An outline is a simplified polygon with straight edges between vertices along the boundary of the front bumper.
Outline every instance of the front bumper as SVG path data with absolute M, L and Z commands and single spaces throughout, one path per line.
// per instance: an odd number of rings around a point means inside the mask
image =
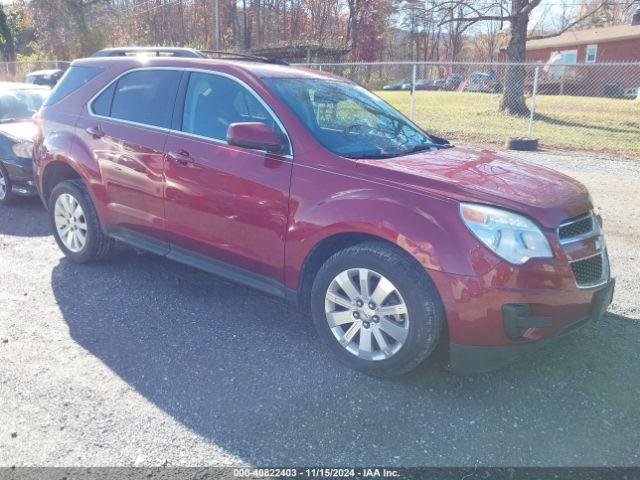
M 557 338 L 574 331 L 592 321 L 598 321 L 606 311 L 612 300 L 615 287 L 615 280 L 611 279 L 608 283 L 595 292 L 589 313 L 581 318 L 565 325 L 552 336 L 529 342 L 506 346 L 478 346 L 450 343 L 450 370 L 459 373 L 480 373 L 494 370 L 506 365 L 525 355 L 538 350 Z M 537 317 L 531 314 L 533 328 L 539 328 L 539 323 L 547 323 L 543 319 L 548 319 L 552 323 L 551 317 Z M 509 314 L 503 314 L 505 325 L 505 331 L 508 331 L 507 321 L 512 320 Z M 527 316 L 520 316 L 522 327 L 526 327 Z
M 37 189 L 34 181 L 33 170 L 31 159 L 15 158 L 10 159 L 3 159 L 1 160 L 6 169 L 11 181 L 13 193 L 24 196 L 30 196 L 37 195 Z

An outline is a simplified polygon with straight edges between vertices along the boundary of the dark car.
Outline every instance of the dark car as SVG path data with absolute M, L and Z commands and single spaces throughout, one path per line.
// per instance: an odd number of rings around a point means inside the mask
M 64 74 L 64 70 L 60 69 L 53 69 L 49 70 L 45 70 L 35 71 L 28 74 L 22 79 L 24 83 L 47 86 L 51 87 L 55 86 L 58 81 L 62 76 Z
M 465 91 L 475 92 L 498 93 L 502 90 L 502 86 L 498 81 L 496 76 L 494 73 L 474 72 L 470 74 L 465 87 Z
M 182 58 L 93 58 L 76 61 L 36 115 L 39 130 L 34 147 L 35 177 L 40 195 L 48 208 L 54 239 L 71 262 L 91 262 L 115 253 L 115 239 L 298 303 L 303 311 L 309 311 L 322 342 L 346 365 L 373 375 L 388 376 L 408 372 L 430 356 L 442 337 L 448 339 L 451 369 L 462 371 L 485 371 L 499 366 L 603 315 L 613 296 L 613 285 L 601 225 L 585 186 L 561 173 L 482 148 L 454 145 L 423 130 L 378 97 L 350 81 L 320 72 L 265 63 Z
M 18 196 L 33 195 L 37 193 L 33 182 L 32 163 L 31 156 L 34 135 L 37 129 L 32 121 L 32 117 L 37 111 L 49 93 L 50 88 L 25 84 L 6 82 L 0 82 L 0 204 L 6 204 L 11 202 Z
M 435 88 L 433 87 L 434 81 L 426 79 L 421 79 L 416 81 L 414 88 L 416 90 L 434 90 Z M 412 86 L 410 81 L 405 83 L 401 86 L 401 90 L 411 90 Z
M 452 74 L 447 77 L 444 83 L 443 89 L 451 91 L 457 90 L 460 85 L 465 79 L 463 75 L 457 74 Z
M 416 82 L 415 86 L 415 90 L 437 90 L 437 88 L 435 84 L 435 81 L 430 79 L 421 79 Z
M 434 89 L 437 90 L 443 90 L 446 84 L 446 79 L 442 78 L 440 79 L 436 79 L 434 82 Z
M 403 90 L 405 85 L 408 84 L 410 85 L 410 80 L 404 79 L 397 82 L 383 86 L 382 89 L 385 90 L 390 91 Z

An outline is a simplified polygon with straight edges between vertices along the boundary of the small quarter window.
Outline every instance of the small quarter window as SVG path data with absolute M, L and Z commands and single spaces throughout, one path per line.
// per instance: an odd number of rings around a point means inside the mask
M 109 116 L 111 111 L 111 107 L 113 96 L 115 89 L 115 83 L 113 83 L 105 90 L 93 101 L 92 106 L 92 112 L 97 115 L 104 116 Z

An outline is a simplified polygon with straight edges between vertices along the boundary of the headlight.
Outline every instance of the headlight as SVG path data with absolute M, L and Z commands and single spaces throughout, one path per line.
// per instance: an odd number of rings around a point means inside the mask
M 509 211 L 477 204 L 461 203 L 460 210 L 462 219 L 466 225 L 479 240 L 500 257 L 513 264 L 520 265 L 532 258 L 550 258 L 554 256 L 546 238 L 538 226 L 526 217 Z
M 13 152 L 17 157 L 28 158 L 32 158 L 32 152 L 33 142 L 17 142 L 12 147 Z

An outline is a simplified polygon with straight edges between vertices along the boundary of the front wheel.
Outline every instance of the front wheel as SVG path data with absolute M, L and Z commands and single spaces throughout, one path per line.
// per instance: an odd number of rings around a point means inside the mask
M 89 193 L 81 180 L 74 179 L 61 182 L 55 186 L 51 194 L 49 204 L 49 211 L 54 237 L 59 247 L 68 258 L 77 263 L 85 263 L 99 260 L 109 255 L 113 249 L 114 241 L 102 232 L 97 214 Z
M 433 284 L 424 271 L 404 253 L 382 243 L 367 243 L 348 248 L 335 254 L 324 263 L 314 280 L 311 303 L 314 324 L 325 345 L 348 367 L 376 376 L 396 376 L 409 372 L 427 358 L 437 346 L 444 323 L 444 314 L 439 297 Z
M 6 169 L 2 163 L 0 163 L 0 205 L 8 205 L 12 203 L 15 199 L 15 195 L 12 191 L 12 183 L 10 179 Z

